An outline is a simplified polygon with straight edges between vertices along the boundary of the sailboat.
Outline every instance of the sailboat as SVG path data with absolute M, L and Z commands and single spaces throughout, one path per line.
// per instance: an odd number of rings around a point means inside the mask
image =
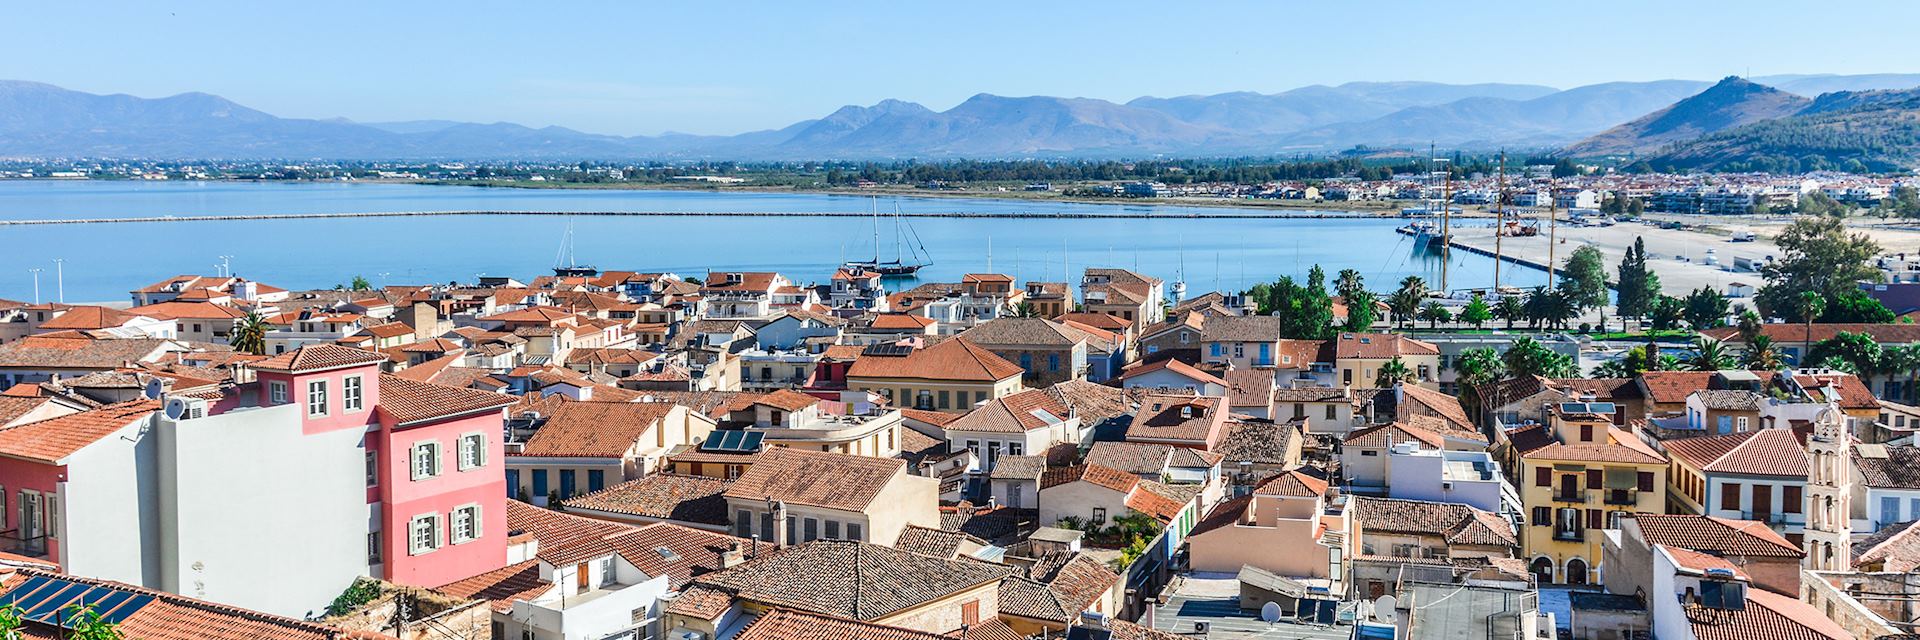
M 591 265 L 584 265 L 579 263 L 574 253 L 574 230 L 573 221 L 569 219 L 560 249 L 557 253 L 553 273 L 559 277 L 589 277 L 596 276 L 600 273 L 597 268 Z
M 877 199 L 873 205 L 873 227 L 874 257 L 868 261 L 849 261 L 843 264 L 846 269 L 878 273 L 884 276 L 904 276 L 914 274 L 923 267 L 931 265 L 931 261 L 917 233 L 901 214 L 896 203 L 893 217 L 896 254 L 894 259 L 887 261 L 880 260 L 880 217 L 877 213 Z M 908 247 L 903 240 L 910 233 L 914 241 L 912 246 Z

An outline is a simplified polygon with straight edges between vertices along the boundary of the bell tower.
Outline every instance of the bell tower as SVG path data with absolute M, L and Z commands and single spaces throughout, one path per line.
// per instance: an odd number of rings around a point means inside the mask
M 1837 408 L 1830 406 L 1817 415 L 1807 442 L 1809 478 L 1804 493 L 1806 503 L 1803 510 L 1809 516 L 1804 528 L 1805 568 L 1818 571 L 1841 571 L 1849 569 L 1851 563 L 1850 520 L 1853 473 L 1851 458 L 1851 439 L 1845 427 L 1845 416 Z

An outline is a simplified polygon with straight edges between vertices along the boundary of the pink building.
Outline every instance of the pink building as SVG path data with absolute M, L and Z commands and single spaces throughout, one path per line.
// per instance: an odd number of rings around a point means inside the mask
M 253 364 L 257 380 L 209 394 L 125 402 L 0 431 L 0 550 L 47 558 L 67 572 L 133 583 L 283 615 L 305 617 L 317 614 L 358 576 L 373 576 L 408 585 L 434 586 L 506 565 L 506 490 L 502 439 L 504 411 L 514 397 L 381 375 L 384 354 L 331 344 L 313 344 Z

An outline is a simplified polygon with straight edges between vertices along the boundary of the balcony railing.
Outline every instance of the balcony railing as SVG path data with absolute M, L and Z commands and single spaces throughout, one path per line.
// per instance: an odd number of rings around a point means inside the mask
M 17 529 L 11 529 L 0 533 L 0 551 L 35 558 L 41 558 L 48 556 L 47 538 L 44 534 L 26 537 L 21 536 Z
M 1611 505 L 1629 505 L 1636 504 L 1638 499 L 1638 491 L 1634 489 L 1610 489 L 1605 492 L 1605 503 Z
M 1586 503 L 1587 499 L 1585 493 L 1579 491 L 1569 492 L 1562 490 L 1557 490 L 1553 492 L 1552 500 L 1558 502 L 1580 504 Z
M 1576 542 L 1584 540 L 1584 530 L 1577 530 L 1569 531 L 1560 529 L 1556 529 L 1553 535 L 1553 539 L 1559 541 L 1574 541 Z

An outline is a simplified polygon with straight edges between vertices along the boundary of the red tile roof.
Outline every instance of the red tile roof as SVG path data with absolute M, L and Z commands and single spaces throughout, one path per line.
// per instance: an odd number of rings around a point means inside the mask
M 1067 467 L 1049 469 L 1041 478 L 1041 490 L 1064 484 L 1082 481 L 1123 493 L 1131 490 L 1140 480 L 1137 475 L 1097 464 L 1084 464 Z
M 531 600 L 552 586 L 552 583 L 540 578 L 539 560 L 529 560 L 473 576 L 434 588 L 435 591 L 461 598 L 487 600 L 493 610 L 499 613 L 510 613 L 514 600 Z
M 586 402 L 562 402 L 555 407 L 517 456 L 623 457 L 654 428 L 661 428 L 660 422 L 678 405 L 666 403 Z
M 979 382 L 994 382 L 1022 376 L 1024 369 L 963 338 L 954 338 L 923 349 L 915 349 L 905 356 L 886 356 L 864 355 L 856 359 L 847 372 L 848 378 L 906 378 Z
M 1328 488 L 1328 483 L 1324 480 L 1306 474 L 1298 470 L 1290 470 L 1276 475 L 1264 481 L 1254 490 L 1255 494 L 1294 497 L 1318 497 L 1324 495 Z
M 399 425 L 407 425 L 425 421 L 466 415 L 484 411 L 501 409 L 517 402 L 515 397 L 482 390 L 449 386 L 417 381 L 391 375 L 382 375 L 380 379 L 380 409 L 392 416 Z
M 110 405 L 91 410 L 18 426 L 0 431 L 0 455 L 51 464 L 58 464 L 77 451 L 102 439 L 137 421 L 145 420 L 161 407 L 160 401 L 142 399 Z
M 269 614 L 113 581 L 28 569 L 19 569 L 4 578 L 2 593 L 11 593 L 33 577 L 47 577 L 153 598 L 150 602 L 128 616 L 115 627 L 124 638 L 143 640 L 392 640 L 391 636 L 370 632 L 345 630 L 324 624 Z M 45 625 L 30 623 L 21 627 L 22 637 L 38 640 L 65 637 L 63 633 Z
M 83 330 L 113 328 L 123 326 L 138 317 L 134 314 L 99 306 L 84 305 L 70 307 L 58 316 L 41 324 L 39 328 L 44 331 L 63 330 Z
M 1804 602 L 1761 589 L 1747 589 L 1747 607 L 1742 611 L 1709 610 L 1693 607 L 1686 610 L 1695 640 L 1854 640 L 1854 636 L 1832 621 L 1820 610 Z
M 386 354 L 328 343 L 317 343 L 303 346 L 267 359 L 252 363 L 251 368 L 258 370 L 296 373 L 378 363 L 388 360 Z
M 1759 522 L 1688 514 L 1678 515 L 1639 513 L 1633 516 L 1642 537 L 1649 543 L 1713 553 L 1724 556 L 1781 557 L 1799 558 L 1805 555 L 1800 549 L 1764 524 Z
M 1174 358 L 1168 358 L 1148 363 L 1131 365 L 1120 375 L 1120 380 L 1126 380 L 1135 378 L 1158 371 L 1166 370 L 1199 383 L 1207 383 L 1228 387 L 1229 383 L 1225 379 L 1197 368 L 1191 365 Z
M 824 452 L 805 451 L 784 447 L 774 447 L 763 452 L 726 492 L 726 497 L 752 500 L 773 499 L 795 504 L 850 511 L 863 511 L 894 478 L 905 473 L 905 462 L 899 459 L 870 457 Z
M 1800 441 L 1790 430 L 1782 428 L 1770 428 L 1741 434 L 1674 439 L 1663 442 L 1670 454 L 1705 472 L 1751 475 L 1781 476 L 1805 479 L 1808 475 L 1809 467 Z

